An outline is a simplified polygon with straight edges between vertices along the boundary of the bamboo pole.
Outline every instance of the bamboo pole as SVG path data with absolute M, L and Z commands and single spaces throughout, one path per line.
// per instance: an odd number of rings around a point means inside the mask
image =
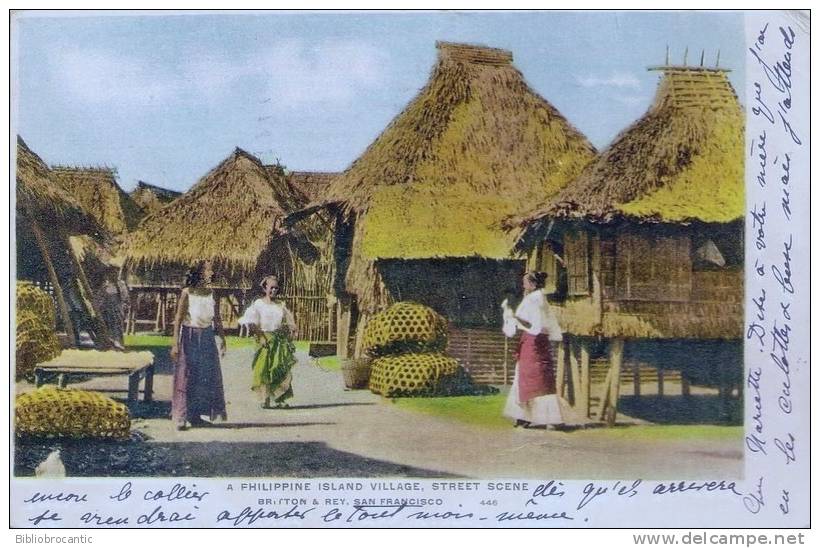
M 69 339 L 73 341 L 75 346 L 78 343 L 77 332 L 70 315 L 63 291 L 50 256 L 46 239 L 38 225 L 32 216 L 26 211 L 28 219 L 44 262 L 46 266 L 54 291 L 57 302 L 63 321 L 63 326 Z

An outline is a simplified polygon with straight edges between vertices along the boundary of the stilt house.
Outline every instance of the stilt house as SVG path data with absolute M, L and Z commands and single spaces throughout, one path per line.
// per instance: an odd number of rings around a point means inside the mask
M 553 294 L 560 323 L 567 333 L 561 366 L 572 386 L 570 396 L 586 412 L 614 422 L 624 360 L 631 362 L 635 396 L 640 394 L 639 365 L 648 363 L 657 368 L 661 394 L 664 371 L 680 371 L 683 392 L 688 395 L 690 382 L 718 386 L 725 398 L 741 382 L 742 364 L 744 261 L 744 114 L 724 69 L 664 65 L 655 100 L 647 113 L 624 132 L 568 186 L 557 193 L 548 205 L 523 219 L 521 247 L 528 250 L 533 267 L 554 270 L 560 283 Z M 595 410 L 591 406 L 589 361 L 601 342 L 609 356 L 608 373 Z

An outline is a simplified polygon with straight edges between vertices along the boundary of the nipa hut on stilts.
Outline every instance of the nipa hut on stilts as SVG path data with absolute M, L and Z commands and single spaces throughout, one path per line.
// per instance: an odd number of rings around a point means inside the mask
M 286 292 L 284 297 L 296 315 L 301 337 L 321 339 L 329 337 L 327 298 L 332 277 L 332 265 L 320 265 L 322 252 L 305 232 L 286 233 L 281 222 L 287 214 L 306 205 L 308 198 L 289 180 L 281 166 L 265 166 L 255 157 L 239 148 L 182 196 L 146 217 L 128 239 L 125 255 L 132 294 L 154 293 L 160 296 L 154 326 L 160 330 L 169 330 L 176 297 L 189 267 L 199 261 L 208 260 L 213 262 L 215 274 L 214 282 L 227 326 L 231 326 L 248 302 L 259 295 L 258 283 L 264 275 L 277 274 Z M 131 317 L 128 328 L 135 331 L 138 318 Z
M 500 365 L 505 356 L 500 331 L 500 302 L 510 293 L 518 293 L 525 262 L 513 254 L 514 240 L 500 225 L 505 216 L 530 210 L 567 184 L 595 155 L 594 147 L 551 105 L 533 91 L 513 64 L 510 51 L 479 46 L 438 42 L 438 60 L 425 87 L 346 171 L 334 179 L 322 197 L 295 217 L 321 210 L 333 212 L 336 225 L 337 290 L 341 303 L 339 319 L 338 355 L 349 356 L 348 338 L 357 322 L 353 353 L 360 355 L 363 326 L 369 316 L 396 301 L 415 301 L 429 306 L 448 318 L 451 326 L 450 353 L 465 361 L 476 379 L 501 381 L 483 377 L 477 366 Z M 473 349 L 499 347 L 501 351 L 491 357 L 468 354 Z M 499 373 L 511 382 L 511 374 Z
M 683 397 L 690 395 L 690 383 L 718 386 L 724 404 L 735 386 L 740 391 L 742 367 L 744 260 L 743 229 L 744 203 L 744 114 L 724 70 L 684 66 L 664 66 L 656 97 L 647 114 L 625 131 L 571 184 L 558 193 L 548 205 L 514 224 L 524 231 L 520 246 L 529 250 L 531 263 L 541 268 L 556 269 L 555 255 L 561 258 L 557 311 L 566 335 L 559 367 L 559 383 L 567 374 L 569 396 L 583 412 L 614 423 L 623 374 L 631 372 L 634 396 L 641 395 L 641 364 L 652 364 L 658 375 L 658 394 L 663 394 L 664 372 L 680 371 Z M 608 369 L 596 407 L 592 403 L 590 357 L 598 349 L 608 353 Z M 625 360 L 634 366 L 626 371 Z
M 94 304 L 94 290 L 82 265 L 82 251 L 71 241 L 81 236 L 85 241 L 103 245 L 107 237 L 105 231 L 74 197 L 63 189 L 41 158 L 31 151 L 18 135 L 16 166 L 16 279 L 30 281 L 53 296 L 56 306 L 57 329 L 66 334 L 65 345 L 78 346 L 82 343 L 81 334 L 86 332 L 92 342 L 104 349 L 109 343 L 105 327 Z
M 131 199 L 141 211 L 143 216 L 150 214 L 172 201 L 182 194 L 179 192 L 175 191 L 147 183 L 142 181 L 138 181 L 137 186 L 130 194 Z

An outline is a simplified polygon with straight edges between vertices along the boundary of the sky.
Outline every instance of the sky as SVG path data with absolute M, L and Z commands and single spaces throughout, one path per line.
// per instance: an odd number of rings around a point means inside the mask
M 647 110 L 655 93 L 659 74 L 646 68 L 664 64 L 668 46 L 670 64 L 681 64 L 688 47 L 688 64 L 698 64 L 703 50 L 706 66 L 714 66 L 719 49 L 720 66 L 731 69 L 730 78 L 742 103 L 744 74 L 743 16 L 735 12 L 466 12 L 239 13 L 102 15 L 88 12 L 71 16 L 24 12 L 12 22 L 12 127 L 47 164 L 104 165 L 117 168 L 120 185 L 130 191 L 138 180 L 184 191 L 239 146 L 268 163 L 279 162 L 292 171 L 342 171 L 350 165 L 424 86 L 436 59 L 436 40 L 475 43 L 512 50 L 515 65 L 530 85 L 600 149 Z

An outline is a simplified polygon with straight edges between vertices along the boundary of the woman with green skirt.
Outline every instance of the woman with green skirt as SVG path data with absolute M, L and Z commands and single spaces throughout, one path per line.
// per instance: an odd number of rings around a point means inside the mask
M 275 297 L 280 290 L 277 276 L 267 276 L 260 282 L 265 296 L 253 302 L 240 319 L 239 323 L 248 326 L 251 334 L 255 335 L 259 346 L 253 358 L 253 389 L 264 398 L 263 408 L 287 408 L 287 400 L 293 397 L 291 370 L 296 363 L 295 348 L 292 339 L 296 333 L 296 327 L 293 315 L 282 302 L 276 302 Z

